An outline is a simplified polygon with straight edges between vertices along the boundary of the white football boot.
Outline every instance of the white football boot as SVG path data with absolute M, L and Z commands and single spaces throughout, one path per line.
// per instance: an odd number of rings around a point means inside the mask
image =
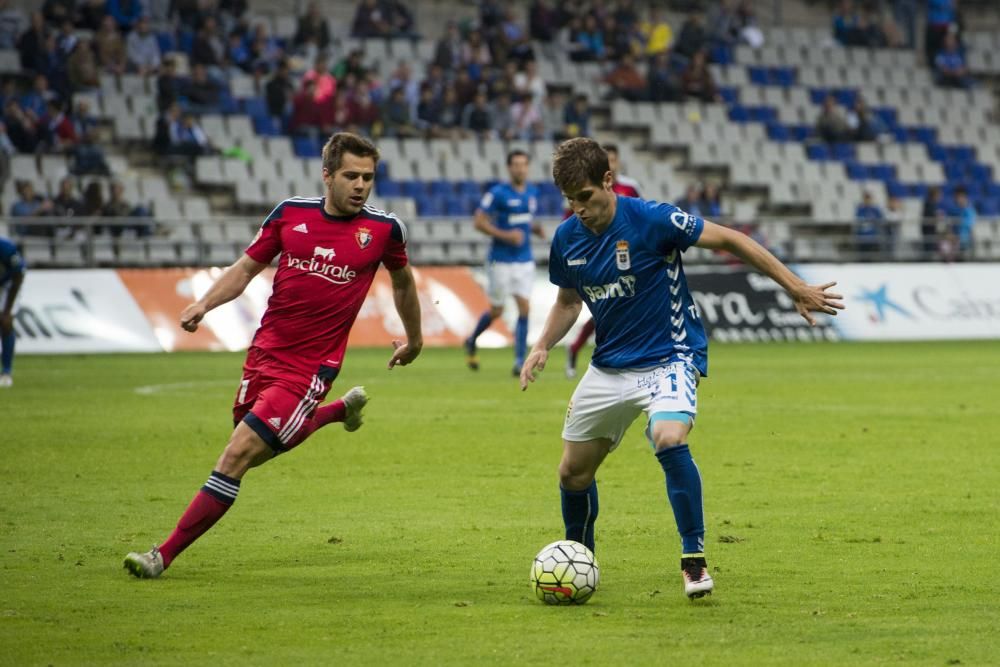
M 138 578 L 156 578 L 160 576 L 165 569 L 162 556 L 157 546 L 154 545 L 152 549 L 148 552 L 142 553 L 131 552 L 125 557 L 124 566 L 132 575 Z
M 362 410 L 369 400 L 369 398 L 363 386 L 357 386 L 349 390 L 342 398 L 345 405 L 345 410 L 344 429 L 349 432 L 353 432 L 359 429 L 363 423 L 363 419 Z

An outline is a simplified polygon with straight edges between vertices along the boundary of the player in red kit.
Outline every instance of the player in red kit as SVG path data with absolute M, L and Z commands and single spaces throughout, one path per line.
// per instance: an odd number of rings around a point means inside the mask
M 639 183 L 634 179 L 619 173 L 620 168 L 619 153 L 616 145 L 608 143 L 601 146 L 608 155 L 609 166 L 613 179 L 612 190 L 618 195 L 636 198 L 641 197 Z M 596 329 L 594 319 L 590 318 L 582 327 L 576 337 L 570 345 L 567 352 L 566 376 L 571 379 L 576 376 L 576 365 L 579 352 L 587 342 Z M 565 217 L 572 215 L 571 210 Z
M 192 501 L 167 540 L 148 552 L 127 554 L 124 564 L 131 574 L 143 578 L 157 578 L 181 552 L 214 525 L 233 504 L 245 472 L 297 446 L 319 427 L 341 421 L 349 432 L 361 427 L 361 411 L 368 399 L 363 387 L 354 387 L 340 399 L 319 408 L 341 367 L 350 331 L 380 264 L 390 272 L 396 309 L 402 320 L 408 341 L 395 341 L 388 368 L 413 362 L 422 349 L 419 301 L 406 253 L 407 228 L 395 216 L 365 205 L 373 185 L 379 153 L 368 139 L 349 133 L 336 133 L 329 139 L 322 152 L 325 197 L 312 198 L 293 197 L 279 204 L 265 221 L 244 255 L 226 271 L 201 299 L 187 307 L 179 317 L 182 328 L 194 332 L 207 312 L 239 296 L 257 274 L 278 257 L 272 295 L 247 355 L 233 410 L 235 428 L 209 479 Z

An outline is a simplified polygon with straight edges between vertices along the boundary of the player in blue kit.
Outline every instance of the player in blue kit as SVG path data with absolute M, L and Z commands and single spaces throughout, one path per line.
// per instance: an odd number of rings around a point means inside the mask
M 507 166 L 511 183 L 498 184 L 485 193 L 475 213 L 475 229 L 492 238 L 487 267 L 487 292 L 491 307 L 481 315 L 473 332 L 465 341 L 467 364 L 471 370 L 479 370 L 476 340 L 502 313 L 508 296 L 513 296 L 518 310 L 518 317 L 515 329 L 515 359 L 513 375 L 519 375 L 526 354 L 530 296 L 535 274 L 530 235 L 543 236 L 543 231 L 534 218 L 537 207 L 538 194 L 535 187 L 527 183 L 529 156 L 523 150 L 512 150 L 507 157 Z
M 648 420 L 645 432 L 664 471 L 668 497 L 682 542 L 681 567 L 686 596 L 696 599 L 712 592 L 714 585 L 705 560 L 701 475 L 686 444 L 696 416 L 698 382 L 707 372 L 707 338 L 682 270 L 681 253 L 691 246 L 729 251 L 777 282 L 793 300 L 800 315 L 815 326 L 811 311 L 835 315 L 843 297 L 826 291 L 836 283 L 809 286 L 758 243 L 740 233 L 689 214 L 672 205 L 615 195 L 606 152 L 592 139 L 578 138 L 561 143 L 553 161 L 553 178 L 575 212 L 555 231 L 550 254 L 550 280 L 560 289 L 542 333 L 520 372 L 522 390 L 535 380 L 535 371 L 544 368 L 550 349 L 571 330 L 584 301 L 596 321 L 596 347 L 591 364 L 572 396 L 563 430 L 563 453 L 559 471 L 566 538 L 594 548 L 594 525 L 598 515 L 596 472 L 607 455 L 617 447 L 628 427 L 643 412 Z
M 2 306 L 0 313 L 0 388 L 12 387 L 12 370 L 15 342 L 15 335 L 13 327 L 13 308 L 25 276 L 25 264 L 14 243 L 8 239 L 0 237 L 0 302 Z

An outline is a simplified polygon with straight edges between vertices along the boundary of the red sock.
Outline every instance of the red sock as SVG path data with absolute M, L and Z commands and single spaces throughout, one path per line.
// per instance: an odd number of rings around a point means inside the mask
M 240 481 L 213 471 L 206 485 L 198 492 L 185 511 L 174 530 L 168 538 L 159 548 L 166 568 L 185 549 L 214 525 L 229 509 L 235 500 Z
M 595 327 L 595 323 L 593 319 L 589 319 L 582 327 L 577 337 L 571 345 L 570 347 L 570 351 L 574 358 L 578 355 L 583 346 L 586 344 L 590 337 L 594 333 Z
M 300 442 L 309 436 L 316 430 L 328 424 L 338 422 L 344 422 L 346 415 L 346 407 L 343 399 L 339 399 L 329 404 L 318 408 L 310 419 L 305 422 L 296 436 L 296 443 Z

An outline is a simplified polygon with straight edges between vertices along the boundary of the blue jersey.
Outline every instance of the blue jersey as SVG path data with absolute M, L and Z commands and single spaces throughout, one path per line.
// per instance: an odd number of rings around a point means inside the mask
M 11 280 L 15 274 L 22 274 L 25 269 L 25 264 L 14 243 L 5 238 L 0 238 L 0 286 L 4 285 Z
M 551 282 L 562 288 L 574 289 L 592 313 L 596 326 L 596 348 L 592 361 L 595 366 L 609 368 L 646 368 L 677 359 L 690 361 L 703 375 L 707 375 L 707 338 L 682 270 L 681 253 L 696 242 L 702 233 L 705 221 L 669 204 L 619 196 L 615 215 L 609 227 L 599 235 L 594 235 L 574 214 L 559 226 L 552 241 L 549 268 Z
M 535 186 L 527 185 L 522 193 L 508 183 L 495 185 L 485 193 L 478 208 L 492 217 L 493 225 L 502 230 L 523 229 L 523 242 L 516 246 L 493 239 L 489 253 L 489 260 L 500 262 L 521 262 L 532 261 L 531 240 L 531 232 L 537 205 L 538 194 Z

